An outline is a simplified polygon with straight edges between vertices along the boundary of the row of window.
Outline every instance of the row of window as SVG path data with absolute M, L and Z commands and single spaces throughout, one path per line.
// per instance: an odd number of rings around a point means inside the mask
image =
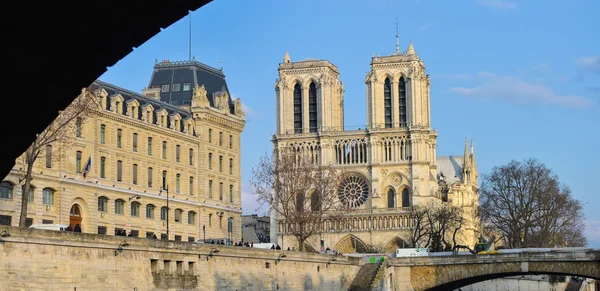
M 210 153 L 208 155 L 208 169 L 211 170 L 212 170 L 212 161 L 213 155 L 214 154 Z M 223 172 L 223 157 L 221 154 L 219 157 L 219 171 L 222 172 Z M 233 175 L 233 160 L 231 157 L 229 160 L 229 174 L 232 175 Z
M 100 143 L 105 145 L 106 141 L 106 125 L 101 123 L 100 130 Z M 132 148 L 133 152 L 138 152 L 138 134 L 133 132 L 132 141 Z M 153 138 L 148 136 L 147 141 L 147 150 L 148 155 L 153 156 Z M 116 144 L 118 148 L 122 148 L 122 129 L 117 129 Z M 190 166 L 194 166 L 194 150 L 190 147 L 188 153 L 188 161 Z M 181 145 L 176 145 L 175 161 L 180 163 L 181 157 Z M 167 141 L 162 141 L 162 158 L 167 160 Z
M 124 215 L 125 209 L 125 201 L 121 199 L 117 199 L 114 203 L 114 214 Z M 103 212 L 108 212 L 108 203 L 109 199 L 104 196 L 98 197 L 98 211 Z M 133 217 L 140 217 L 141 212 L 141 203 L 136 202 L 132 202 L 131 205 L 130 215 Z M 147 204 L 145 217 L 148 219 L 154 219 L 155 217 L 154 213 L 156 206 L 152 204 Z M 187 214 L 187 223 L 191 225 L 196 225 L 196 218 L 197 214 L 193 211 L 189 211 Z M 183 218 L 183 209 L 175 209 L 174 218 L 175 222 L 181 223 Z M 160 218 L 162 221 L 166 221 L 168 216 L 167 211 L 167 207 L 164 206 L 160 208 Z M 212 212 L 209 216 L 208 226 L 212 228 L 212 219 L 213 215 Z M 219 216 L 219 227 L 222 227 L 222 216 Z
M 223 132 L 219 132 L 219 143 L 218 141 L 219 146 L 223 146 Z M 233 147 L 233 136 L 231 135 L 229 135 L 229 149 L 232 149 Z M 208 132 L 208 142 L 211 143 L 212 143 L 212 129 L 209 129 Z
M 0 182 L 0 198 L 7 199 L 13 199 L 13 194 L 14 186 L 11 182 L 5 181 Z M 51 188 L 44 188 L 42 191 L 42 200 L 43 204 L 50 205 L 54 205 L 54 198 L 55 190 Z M 28 196 L 28 202 L 33 204 L 35 197 L 35 186 L 30 185 Z M 22 190 L 24 191 L 24 187 Z
M 106 179 L 106 157 L 100 157 L 100 178 Z M 117 162 L 117 176 L 116 180 L 120 182 L 124 181 L 123 180 L 123 163 L 120 159 Z M 138 185 L 138 168 L 139 168 L 137 164 L 132 164 L 132 184 Z M 148 166 L 147 173 L 147 177 L 148 187 L 151 188 L 153 187 L 153 168 Z M 181 174 L 177 172 L 175 182 L 176 186 L 175 193 L 181 193 Z M 188 190 L 190 195 L 194 195 L 194 177 L 190 175 L 189 180 L 189 185 Z M 167 188 L 167 172 L 166 170 L 162 172 L 162 188 L 165 189 Z M 77 163 L 80 164 L 79 154 L 79 150 L 77 153 L 78 161 Z
M 220 182 L 219 185 L 219 200 L 223 201 L 224 182 Z M 209 180 L 209 187 L 208 191 L 209 197 L 211 200 L 213 197 L 213 180 Z M 233 203 L 233 185 L 229 185 L 229 202 Z
M 172 84 L 172 88 L 170 84 L 166 84 L 161 86 L 161 93 L 164 93 L 169 92 L 170 89 L 172 93 L 173 92 L 180 92 L 182 88 L 181 87 L 182 84 L 176 83 L 178 84 Z M 181 91 L 190 91 L 192 87 L 191 88 L 191 83 L 183 83 L 183 90 Z

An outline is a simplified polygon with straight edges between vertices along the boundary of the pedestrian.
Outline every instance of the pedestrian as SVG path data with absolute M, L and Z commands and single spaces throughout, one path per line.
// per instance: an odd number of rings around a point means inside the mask
M 82 231 L 80 224 L 77 224 L 74 229 L 74 232 L 78 232 L 81 233 Z
M 73 231 L 73 229 L 72 225 L 70 225 L 64 230 L 67 231 Z

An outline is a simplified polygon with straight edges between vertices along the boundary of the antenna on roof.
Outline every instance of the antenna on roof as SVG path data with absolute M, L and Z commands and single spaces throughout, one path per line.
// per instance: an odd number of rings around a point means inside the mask
M 190 9 L 189 13 L 189 17 L 190 21 L 189 26 L 189 59 L 191 62 L 192 58 L 192 14 Z
M 398 54 L 399 50 L 399 42 L 398 27 L 398 20 L 396 17 L 396 51 Z

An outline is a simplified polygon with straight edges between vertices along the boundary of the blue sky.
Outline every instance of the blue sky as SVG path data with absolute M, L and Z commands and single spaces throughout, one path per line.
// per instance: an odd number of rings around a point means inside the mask
M 366 123 L 364 78 L 372 56 L 392 54 L 395 48 L 395 21 L 398 17 L 401 50 L 405 50 L 410 39 L 431 76 L 432 124 L 438 131 L 438 155 L 462 154 L 465 136 L 474 140 L 479 173 L 489 173 L 494 166 L 506 164 L 512 159 L 536 158 L 550 167 L 584 204 L 587 221 L 586 235 L 591 246 L 600 248 L 600 193 L 593 177 L 598 176 L 600 137 L 600 40 L 599 0 L 554 1 L 484 0 L 440 1 L 429 0 L 335 1 L 275 1 L 217 0 L 192 13 L 192 53 L 199 61 L 215 67 L 223 67 L 231 93 L 243 100 L 248 120 L 242 139 L 243 208 L 245 213 L 256 213 L 257 204 L 248 187 L 252 167 L 271 146 L 270 136 L 275 130 L 275 93 L 273 88 L 279 63 L 287 49 L 293 61 L 308 58 L 327 59 L 339 67 L 345 87 L 345 125 L 362 127 Z M 137 92 L 148 85 L 155 59 L 188 60 L 189 17 L 185 17 L 162 31 L 109 69 L 100 79 Z

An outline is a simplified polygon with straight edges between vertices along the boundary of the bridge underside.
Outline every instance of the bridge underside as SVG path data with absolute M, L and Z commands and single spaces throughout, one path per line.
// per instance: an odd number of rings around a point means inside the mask
M 520 275 L 549 274 L 577 276 L 600 279 L 600 261 L 596 260 L 582 261 L 566 261 L 550 259 L 546 261 L 524 261 L 502 262 L 501 257 L 495 262 L 490 254 L 486 262 L 475 262 L 478 258 L 474 256 L 470 260 L 474 262 L 469 263 L 430 265 L 396 266 L 392 261 L 392 267 L 386 270 L 385 278 L 389 278 L 386 283 L 395 285 L 393 290 L 437 291 L 442 290 L 452 290 L 475 283 L 492 279 Z M 456 260 L 455 257 L 449 260 Z

